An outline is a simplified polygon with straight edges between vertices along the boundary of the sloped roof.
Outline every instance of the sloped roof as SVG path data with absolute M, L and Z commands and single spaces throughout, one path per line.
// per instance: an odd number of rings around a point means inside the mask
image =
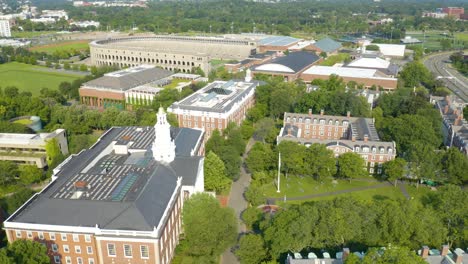
M 329 38 L 325 38 L 316 42 L 314 45 L 315 46 L 321 50 L 325 52 L 332 52 L 337 50 L 342 47 L 341 43 L 340 43 Z
M 143 84 L 147 84 L 154 81 L 168 77 L 173 74 L 172 72 L 159 68 L 153 66 L 145 65 L 141 65 L 139 66 L 107 74 L 97 79 L 88 82 L 82 85 L 85 87 L 102 88 L 121 91 L 125 91 Z
M 321 58 L 314 53 L 302 51 L 294 52 L 290 53 L 286 56 L 276 58 L 269 62 L 258 66 L 253 69 L 255 71 L 282 72 L 287 73 L 296 73 L 300 71 L 318 61 Z

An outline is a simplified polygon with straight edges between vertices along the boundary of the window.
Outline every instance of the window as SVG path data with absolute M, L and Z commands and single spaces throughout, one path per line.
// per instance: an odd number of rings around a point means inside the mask
M 56 240 L 56 238 L 55 233 L 49 233 L 50 240 Z
M 107 244 L 108 254 L 108 256 L 116 256 L 115 244 Z
M 89 235 L 85 235 L 85 241 L 87 242 L 91 242 L 91 236 Z
M 27 236 L 28 238 L 32 238 L 32 232 L 31 231 L 27 231 Z
M 63 233 L 61 235 L 61 240 L 63 241 L 67 241 L 67 235 Z
M 88 264 L 95 264 L 95 262 L 93 258 L 89 258 L 88 260 Z
M 79 246 L 75 246 L 75 252 L 79 254 L 81 253 L 81 247 Z
M 124 256 L 127 257 L 132 257 L 132 249 L 131 245 L 125 244 L 124 247 Z
M 80 257 L 78 257 L 77 260 L 77 264 L 83 264 L 83 259 Z
M 67 245 L 63 245 L 63 249 L 65 253 L 69 253 L 70 251 L 69 250 L 69 246 Z
M 17 238 L 21 238 L 22 236 L 21 231 L 17 230 L 16 232 L 16 236 Z
M 44 235 L 43 232 L 38 232 L 38 235 L 39 239 L 43 240 L 44 239 Z
M 73 236 L 73 241 L 75 242 L 79 242 L 79 236 L 80 235 L 76 234 L 71 235 Z
M 91 246 L 87 246 L 87 253 L 89 254 L 93 254 L 93 251 Z
M 379 161 L 383 161 L 383 156 L 379 156 Z
M 68 256 L 64 259 L 66 259 L 66 263 L 69 264 L 71 264 L 72 263 L 71 258 L 72 257 Z
M 59 262 L 60 264 L 60 256 L 54 256 L 54 262 L 58 264 Z
M 144 245 L 142 245 L 140 246 L 141 258 L 149 258 L 149 253 L 148 246 Z
M 58 247 L 57 244 L 52 244 L 51 247 L 53 252 L 57 252 L 58 251 Z

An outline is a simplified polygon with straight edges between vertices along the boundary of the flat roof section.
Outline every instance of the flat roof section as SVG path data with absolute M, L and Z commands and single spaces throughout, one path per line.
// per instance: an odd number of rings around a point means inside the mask
M 300 41 L 300 39 L 295 38 L 287 36 L 272 36 L 260 40 L 259 43 L 260 45 L 267 46 L 287 46 L 292 45 Z
M 343 67 L 321 66 L 313 66 L 302 73 L 304 74 L 319 75 L 331 75 L 333 74 L 345 77 L 368 78 L 375 77 L 377 70 L 375 69 L 365 69 L 357 68 Z

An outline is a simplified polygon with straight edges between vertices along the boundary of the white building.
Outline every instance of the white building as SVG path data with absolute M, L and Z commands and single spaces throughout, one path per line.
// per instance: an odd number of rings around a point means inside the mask
M 8 20 L 0 20 L 0 37 L 11 37 L 11 32 L 10 25 Z
M 70 25 L 74 25 L 78 27 L 85 28 L 91 26 L 93 26 L 97 28 L 100 26 L 100 22 L 96 21 L 78 21 L 74 22 L 71 22 Z
M 69 18 L 67 12 L 64 10 L 43 10 L 42 13 L 41 18 L 52 18 L 56 20 L 63 18 L 66 20 Z

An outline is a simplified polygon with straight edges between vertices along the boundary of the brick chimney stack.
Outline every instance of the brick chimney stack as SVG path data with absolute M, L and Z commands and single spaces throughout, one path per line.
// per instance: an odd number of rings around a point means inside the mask
M 311 116 L 312 114 L 312 109 L 308 109 L 308 115 Z
M 347 111 L 347 117 L 349 118 L 351 115 L 350 111 Z
M 324 115 L 324 111 L 325 110 L 321 109 L 320 114 L 322 117 Z
M 290 128 L 287 129 L 288 136 L 291 136 L 292 134 L 292 129 Z
M 463 256 L 464 252 L 461 249 L 457 248 L 454 252 L 453 257 L 453 261 L 457 264 L 461 264 L 463 261 Z
M 364 134 L 364 142 L 368 142 L 368 134 Z
M 447 255 L 449 250 L 449 246 L 447 245 L 443 245 L 441 251 L 441 256 L 445 256 Z
M 454 121 L 454 126 L 460 126 L 462 122 L 462 115 L 457 115 L 457 117 Z
M 444 110 L 444 114 L 447 114 L 449 109 L 449 105 L 447 105 L 449 104 L 445 105 Z
M 356 140 L 356 136 L 353 134 L 351 137 L 352 142 L 355 142 Z
M 348 248 L 343 248 L 342 261 L 344 262 L 350 254 L 350 249 Z
M 429 248 L 428 246 L 424 246 L 422 247 L 421 256 L 424 260 L 425 259 L 429 256 Z

